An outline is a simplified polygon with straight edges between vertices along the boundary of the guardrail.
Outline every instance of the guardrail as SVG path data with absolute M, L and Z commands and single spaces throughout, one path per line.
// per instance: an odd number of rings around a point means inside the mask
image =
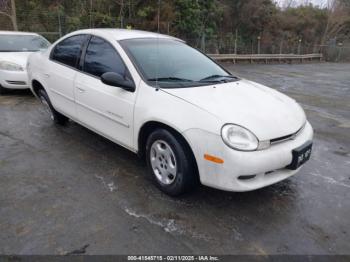
M 238 61 L 250 61 L 251 64 L 255 61 L 263 61 L 267 64 L 269 61 L 288 62 L 292 63 L 292 61 L 298 61 L 302 63 L 305 61 L 311 61 L 315 59 L 322 61 L 323 55 L 318 53 L 314 53 L 316 54 L 306 54 L 302 55 L 292 54 L 208 54 L 208 56 L 215 60 L 222 61 L 233 61 L 231 62 L 235 63 Z

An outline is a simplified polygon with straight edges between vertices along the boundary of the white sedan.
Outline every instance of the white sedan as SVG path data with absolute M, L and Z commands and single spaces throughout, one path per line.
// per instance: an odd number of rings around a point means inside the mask
M 312 146 L 313 130 L 307 119 L 303 110 L 296 101 L 270 88 L 232 75 L 205 55 L 173 37 L 142 31 L 107 29 L 80 30 L 70 34 L 57 41 L 47 51 L 32 55 L 29 60 L 28 71 L 32 91 L 41 101 L 56 124 L 64 124 L 70 119 L 146 158 L 148 169 L 158 187 L 167 194 L 177 195 L 192 189 L 199 181 L 204 185 L 228 191 L 250 191 L 270 185 L 294 175 L 310 157 Z
M 30 54 L 37 51 L 42 50 L 47 48 L 50 44 L 46 39 L 39 35 L 34 33 L 15 32 L 5 31 L 0 31 L 0 94 L 4 93 L 9 89 L 25 89 L 29 88 L 27 75 L 26 68 L 27 60 Z

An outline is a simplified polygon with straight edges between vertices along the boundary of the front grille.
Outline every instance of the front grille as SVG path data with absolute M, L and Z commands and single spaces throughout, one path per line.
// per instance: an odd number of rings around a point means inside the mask
M 304 128 L 305 127 L 305 123 L 299 130 L 292 134 L 291 134 L 277 138 L 273 139 L 270 140 L 270 144 L 272 145 L 273 144 L 280 143 L 285 141 L 294 139 Z
M 294 134 L 290 134 L 290 135 L 283 136 L 278 138 L 272 139 L 270 141 L 271 144 L 273 144 L 285 141 L 291 139 L 293 139 L 291 138 L 295 135 Z
M 256 177 L 256 175 L 247 175 L 243 176 L 239 176 L 238 179 L 241 180 L 248 180 L 252 179 Z
M 267 177 L 272 176 L 277 172 L 287 170 L 284 168 L 279 168 L 281 169 L 271 170 L 263 173 L 251 175 L 243 175 L 238 177 L 238 181 L 239 180 L 243 182 L 247 182 L 254 181 L 255 178 L 260 177 Z
M 26 85 L 26 82 L 22 81 L 11 81 L 7 80 L 6 82 L 9 84 L 18 85 Z

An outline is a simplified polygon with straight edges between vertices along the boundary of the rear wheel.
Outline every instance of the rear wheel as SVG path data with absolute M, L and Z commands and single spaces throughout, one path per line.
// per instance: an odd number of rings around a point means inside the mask
M 68 121 L 69 119 L 65 116 L 58 112 L 54 109 L 48 96 L 45 90 L 44 89 L 40 89 L 38 92 L 38 95 L 40 99 L 45 110 L 50 117 L 54 122 L 55 123 L 61 125 L 65 125 Z
M 148 138 L 146 146 L 146 153 L 147 165 L 155 183 L 162 191 L 169 195 L 174 196 L 180 195 L 193 189 L 197 183 L 197 174 L 192 153 L 182 139 L 177 137 L 167 130 L 163 129 L 157 129 Z

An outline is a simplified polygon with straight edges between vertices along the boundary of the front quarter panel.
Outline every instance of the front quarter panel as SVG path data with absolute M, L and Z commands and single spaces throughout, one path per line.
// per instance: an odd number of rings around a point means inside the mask
M 184 133 L 187 129 L 202 129 L 211 133 L 220 134 L 221 123 L 217 117 L 179 98 L 167 93 L 162 90 L 150 87 L 141 80 L 139 92 L 135 108 L 134 121 L 135 125 L 134 134 L 134 146 L 138 151 L 138 136 L 141 129 L 144 124 L 151 121 L 155 121 L 169 126 L 176 130 L 180 133 Z M 192 141 L 187 141 L 192 146 Z

